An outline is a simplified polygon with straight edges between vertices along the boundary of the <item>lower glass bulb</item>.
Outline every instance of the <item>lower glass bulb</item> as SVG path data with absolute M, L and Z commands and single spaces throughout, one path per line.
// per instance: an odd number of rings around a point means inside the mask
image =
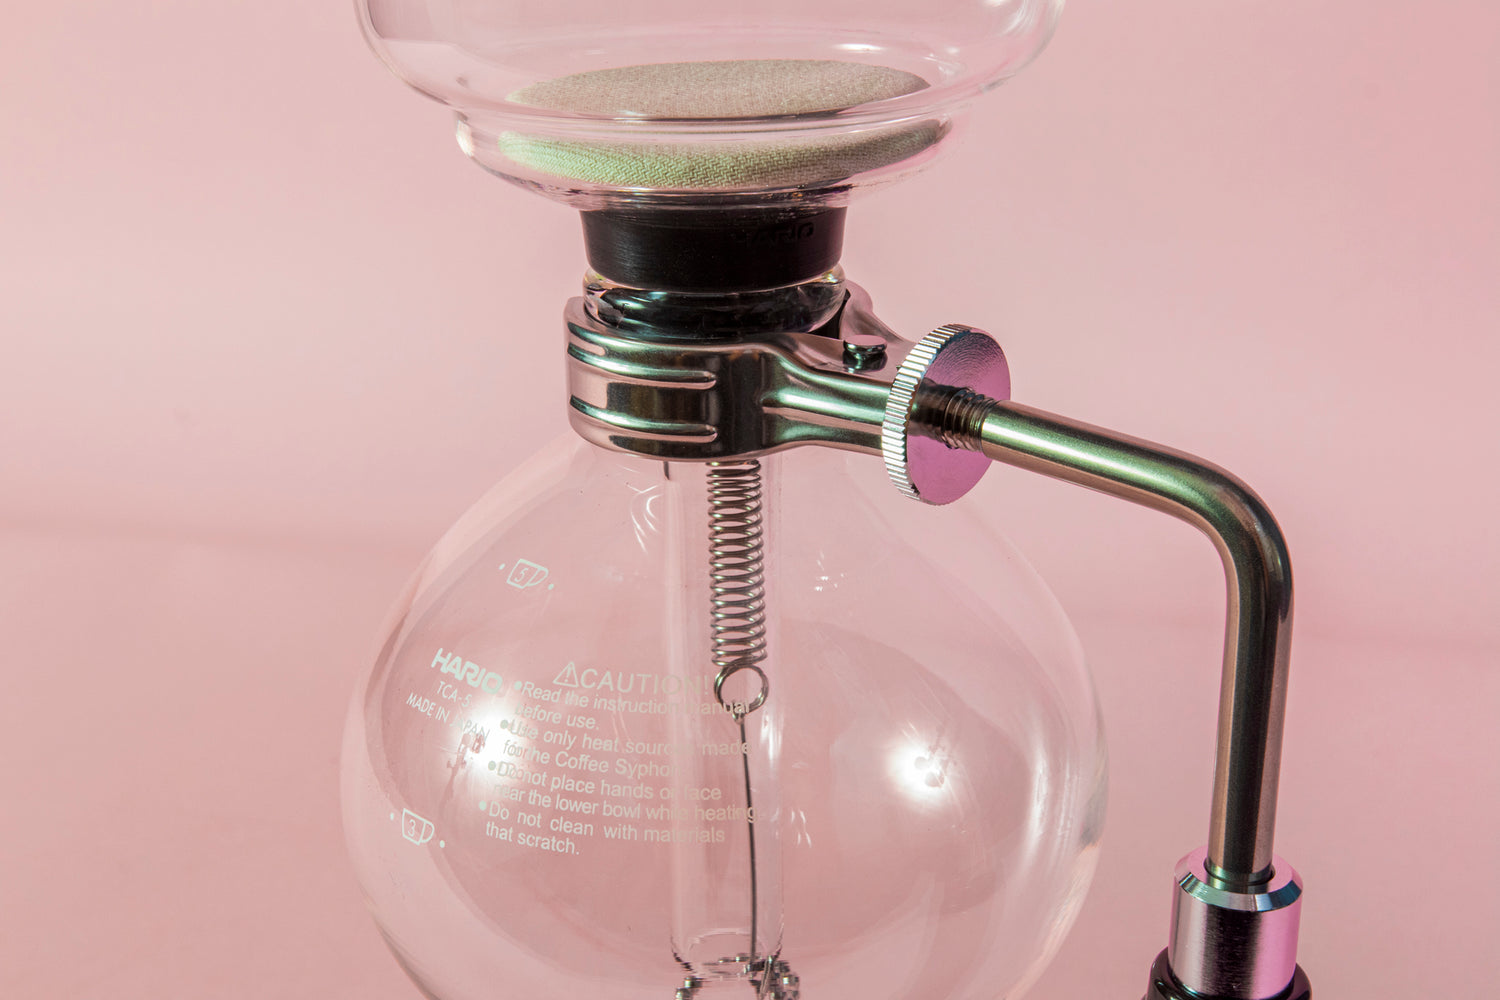
M 348 847 L 380 930 L 424 993 L 440 1000 L 493 998 L 653 1000 L 747 996 L 924 1000 L 1016 996 L 1040 971 L 1070 924 L 1090 877 L 1103 817 L 1106 761 L 1094 693 L 1073 634 L 1046 588 L 1013 549 L 959 509 L 934 510 L 902 499 L 882 481 L 880 463 L 811 447 L 752 462 L 711 465 L 649 461 L 577 443 L 552 447 L 500 485 L 452 529 L 420 569 L 350 710 L 343 751 L 343 803 Z

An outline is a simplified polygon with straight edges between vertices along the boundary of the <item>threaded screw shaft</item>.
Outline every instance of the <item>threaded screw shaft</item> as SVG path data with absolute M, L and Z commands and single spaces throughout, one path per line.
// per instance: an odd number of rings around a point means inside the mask
M 912 432 L 935 438 L 951 448 L 973 451 L 982 451 L 981 434 L 984 420 L 997 400 L 968 388 L 937 385 L 923 385 L 917 392 L 914 403 Z

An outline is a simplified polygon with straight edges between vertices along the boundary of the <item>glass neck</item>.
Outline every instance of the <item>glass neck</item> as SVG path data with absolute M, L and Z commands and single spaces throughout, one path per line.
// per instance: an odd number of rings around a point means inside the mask
M 834 266 L 798 283 L 736 291 L 676 291 L 655 289 L 618 282 L 594 270 L 584 276 L 584 308 L 591 318 L 619 334 L 655 340 L 736 341 L 771 335 L 814 332 L 828 325 L 839 315 L 848 294 L 842 269 Z

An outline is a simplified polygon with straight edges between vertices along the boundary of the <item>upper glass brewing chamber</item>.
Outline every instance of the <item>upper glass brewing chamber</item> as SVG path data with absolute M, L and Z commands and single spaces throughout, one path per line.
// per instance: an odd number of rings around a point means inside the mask
M 921 3 L 880 0 L 759 0 L 752 2 L 661 0 L 640 4 L 585 0 L 549 4 L 520 0 L 359 0 L 365 36 L 388 65 L 414 88 L 456 110 L 460 145 L 477 163 L 503 177 L 587 209 L 633 204 L 700 204 L 704 195 L 796 198 L 836 204 L 856 187 L 903 176 L 929 160 L 948 137 L 965 103 L 1020 70 L 1047 43 L 1061 9 L 1061 0 L 943 0 Z

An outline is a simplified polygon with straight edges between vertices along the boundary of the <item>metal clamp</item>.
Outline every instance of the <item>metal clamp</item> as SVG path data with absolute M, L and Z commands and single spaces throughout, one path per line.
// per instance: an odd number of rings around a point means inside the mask
M 592 281 L 587 298 L 572 300 L 567 307 L 568 367 L 572 426 L 580 435 L 598 445 L 665 460 L 716 461 L 751 458 L 801 444 L 820 444 L 878 455 L 891 382 L 911 345 L 875 319 L 864 291 L 833 272 L 818 281 L 759 293 L 712 297 L 712 304 L 686 293 L 644 293 Z
M 876 319 L 863 292 L 835 271 L 799 286 L 706 298 L 626 289 L 593 279 L 587 298 L 569 303 L 568 352 L 573 427 L 595 444 L 668 460 L 715 461 L 746 458 L 808 442 L 881 455 L 902 492 L 930 502 L 949 502 L 973 486 L 991 461 L 1014 465 L 1151 507 L 1197 526 L 1215 543 L 1227 571 L 1228 621 L 1219 710 L 1218 744 L 1208 845 L 1180 865 L 1170 945 L 1153 976 L 1150 997 L 1249 1000 L 1290 1000 L 1307 982 L 1294 960 L 1302 884 L 1272 852 L 1289 655 L 1292 597 L 1290 561 L 1280 530 L 1262 501 L 1240 479 L 1193 456 L 1008 401 L 1009 375 L 1002 350 L 984 332 L 961 326 L 943 327 L 915 346 L 903 341 Z

